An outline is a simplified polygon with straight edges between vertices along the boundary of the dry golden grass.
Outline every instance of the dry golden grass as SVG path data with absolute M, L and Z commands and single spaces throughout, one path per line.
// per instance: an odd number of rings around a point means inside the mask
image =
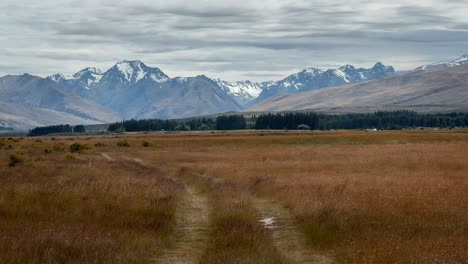
M 174 213 L 174 202 L 181 187 L 163 175 L 177 175 L 189 184 L 195 184 L 209 193 L 213 206 L 211 243 L 202 258 L 203 263 L 237 262 L 246 263 L 265 263 L 286 262 L 273 247 L 271 234 L 258 224 L 258 214 L 249 203 L 254 195 L 283 203 L 290 211 L 307 239 L 309 247 L 316 252 L 334 256 L 338 262 L 351 263 L 467 263 L 466 243 L 468 236 L 468 134 L 464 131 L 407 131 L 367 133 L 359 131 L 303 132 L 260 132 L 143 134 L 81 138 L 58 137 L 53 140 L 49 138 L 18 140 L 3 140 L 0 154 L 0 262 L 88 262 L 144 262 L 171 231 Z M 80 153 L 67 154 L 69 145 L 75 142 L 87 144 L 93 148 Z M 23 153 L 25 160 L 20 166 L 8 167 L 9 157 L 11 153 Z M 110 162 L 99 156 L 103 151 L 119 158 L 119 162 Z M 118 147 L 117 142 L 127 141 L 130 147 Z M 148 167 L 132 161 L 133 157 L 142 160 Z
M 338 261 L 360 263 L 425 263 L 429 262 L 462 263 L 468 260 L 466 248 L 468 220 L 468 134 L 455 132 L 385 132 L 375 133 L 353 132 L 287 133 L 261 133 L 191 134 L 153 139 L 158 147 L 153 156 L 154 161 L 169 166 L 181 166 L 204 171 L 209 175 L 225 179 L 241 190 L 258 194 L 283 202 L 293 213 L 310 243 L 310 247 L 327 252 L 334 251 Z
M 8 151 L 1 151 L 0 180 L 0 263 L 141 263 L 147 261 L 154 253 L 162 239 L 169 234 L 173 224 L 175 195 L 182 186 L 163 177 L 163 171 L 146 168 L 131 161 L 108 162 L 92 150 L 70 154 L 68 148 L 72 141 L 58 141 L 28 139 L 13 144 L 14 151 L 23 153 L 25 160 L 21 166 L 10 167 L 6 165 Z M 85 142 L 91 147 L 92 142 Z

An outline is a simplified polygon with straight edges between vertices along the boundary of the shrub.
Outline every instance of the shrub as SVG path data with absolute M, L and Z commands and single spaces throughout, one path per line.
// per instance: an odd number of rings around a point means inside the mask
M 14 153 L 10 155 L 10 159 L 9 166 L 12 167 L 23 164 L 24 162 L 24 156 L 20 153 Z
M 117 146 L 122 147 L 130 147 L 130 143 L 129 145 L 128 141 L 124 140 L 120 141 L 118 141 L 117 144 Z
M 304 124 L 301 124 L 297 126 L 297 129 L 300 130 L 310 130 L 310 127 L 308 125 Z
M 151 142 L 145 141 L 142 143 L 143 147 L 150 147 L 151 144 L 149 143 Z
M 77 143 L 73 143 L 75 144 L 70 145 L 69 150 L 70 148 L 70 152 L 75 153 L 79 153 L 84 151 L 88 149 L 90 149 L 88 148 L 90 147 L 85 144 Z
M 104 143 L 98 142 L 93 145 L 96 147 L 103 147 L 106 145 Z
M 44 154 L 49 154 L 53 152 L 53 148 L 49 146 L 49 147 L 44 148 L 44 151 L 43 149 Z

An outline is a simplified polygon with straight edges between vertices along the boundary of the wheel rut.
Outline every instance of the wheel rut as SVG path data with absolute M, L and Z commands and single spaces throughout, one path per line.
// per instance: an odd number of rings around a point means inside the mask
M 284 208 L 284 206 L 277 202 L 274 202 L 264 198 L 253 197 L 251 202 L 260 215 L 259 222 L 267 229 L 271 231 L 273 237 L 273 241 L 277 249 L 288 261 L 288 263 L 314 263 L 325 264 L 334 263 L 334 261 L 328 256 L 317 254 L 311 251 L 302 232 L 298 228 L 295 224 L 293 218 L 288 209 Z
M 160 249 L 160 254 L 154 258 L 154 263 L 165 264 L 192 264 L 199 263 L 202 255 L 205 251 L 209 242 L 210 232 L 210 221 L 211 207 L 207 195 L 200 192 L 193 186 L 185 184 L 183 192 L 179 198 L 176 210 L 176 221 L 175 230 L 172 236 L 169 246 Z M 290 212 L 280 203 L 264 198 L 257 197 L 253 194 L 251 197 L 252 204 L 259 214 L 259 221 L 265 228 L 271 232 L 275 246 L 279 252 L 287 259 L 288 263 L 307 263 L 330 264 L 335 262 L 330 256 L 318 254 L 312 251 L 306 242 L 305 236 L 294 223 L 294 219 Z M 205 175 L 196 175 L 215 183 L 223 182 L 220 179 Z M 147 166 L 141 159 L 124 156 L 123 158 L 137 163 L 143 166 Z M 115 160 L 107 154 L 102 152 L 102 157 L 109 161 Z
M 210 220 L 209 222 L 210 208 L 208 198 L 193 187 L 186 185 L 184 193 L 178 203 L 177 207 L 175 231 L 173 235 L 173 240 L 170 247 L 163 249 L 163 254 L 155 258 L 155 263 L 168 264 L 186 264 L 199 263 L 201 257 L 208 245 L 210 232 Z
M 210 221 L 209 217 L 211 213 L 211 205 L 206 194 L 201 192 L 193 186 L 184 184 L 184 189 L 178 198 L 176 209 L 176 224 L 168 246 L 163 248 L 158 249 L 159 254 L 153 259 L 152 263 L 165 264 L 194 264 L 199 262 L 208 245 L 210 234 Z M 147 164 L 142 159 L 136 158 L 132 158 L 126 155 L 119 155 L 122 159 L 134 162 L 144 167 L 149 168 Z M 107 153 L 101 153 L 101 156 L 108 161 L 116 161 L 116 159 Z M 165 176 L 167 179 L 179 182 L 181 180 L 172 176 Z

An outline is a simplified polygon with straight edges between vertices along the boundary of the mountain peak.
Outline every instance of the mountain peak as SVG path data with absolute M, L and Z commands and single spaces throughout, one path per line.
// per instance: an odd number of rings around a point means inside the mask
M 322 70 L 316 68 L 310 67 L 307 68 L 302 71 L 302 72 L 309 75 L 314 75 L 322 73 Z
M 393 67 L 391 66 L 387 66 L 380 62 L 377 62 L 372 68 L 373 71 L 383 71 L 391 73 L 394 73 L 395 71 Z
M 95 67 L 89 67 L 85 68 L 78 72 L 90 72 L 96 74 L 102 74 L 102 71 L 99 69 Z
M 382 68 L 386 66 L 382 63 L 380 62 L 378 62 L 372 67 L 375 68 Z
M 468 53 L 463 55 L 457 59 L 451 62 L 456 63 L 468 63 Z
M 97 75 L 102 75 L 102 71 L 100 69 L 93 67 L 87 67 L 74 74 L 73 77 L 74 79 L 78 79 L 86 75 L 86 76 L 90 76 L 86 74 Z
M 122 60 L 124 61 L 117 62 L 116 65 L 127 65 L 133 67 L 147 66 L 141 61 L 139 60 Z
M 346 65 L 341 67 L 338 69 L 344 71 L 349 70 L 355 70 L 356 68 L 352 65 Z
M 117 63 L 111 70 L 116 69 L 124 78 L 128 82 L 136 83 L 147 76 L 153 80 L 157 82 L 161 82 L 170 78 L 162 72 L 159 68 L 154 68 L 146 66 L 142 61 L 136 60 L 125 60 Z

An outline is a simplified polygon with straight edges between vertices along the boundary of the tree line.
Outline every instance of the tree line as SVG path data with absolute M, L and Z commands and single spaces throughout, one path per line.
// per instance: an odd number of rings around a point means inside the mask
M 216 119 L 210 118 L 197 118 L 182 120 L 171 120 L 149 119 L 136 120 L 134 119 L 113 123 L 109 125 L 108 131 L 113 132 L 126 132 L 149 131 L 175 131 L 220 130 L 238 130 L 246 128 L 246 118 L 242 115 L 220 115 Z
M 344 129 L 376 129 L 393 130 L 406 128 L 423 127 L 452 128 L 450 127 L 464 127 L 468 126 L 468 113 L 450 113 L 422 114 L 412 111 L 400 110 L 398 111 L 381 111 L 373 113 L 357 114 L 348 114 L 336 115 L 313 113 L 301 113 L 303 112 L 290 113 L 262 114 L 256 118 L 255 129 L 300 129 L 305 127 L 315 130 Z
M 412 111 L 401 110 L 397 111 L 381 111 L 373 113 L 357 114 L 347 114 L 337 115 L 307 112 L 273 113 L 263 114 L 247 118 L 242 115 L 221 115 L 215 118 L 196 118 L 181 120 L 165 120 L 157 119 L 127 120 L 110 124 L 108 128 L 109 132 L 166 131 L 217 130 L 239 130 L 252 128 L 257 129 L 270 129 L 274 130 L 283 129 L 293 130 L 298 129 L 326 130 L 335 129 L 373 129 L 394 130 L 406 128 L 427 127 L 445 128 L 462 127 L 468 127 L 468 113 L 445 113 L 423 114 Z M 55 125 L 53 126 L 37 127 L 29 131 L 29 136 L 36 136 L 57 133 L 84 133 L 86 128 L 82 125 L 77 126 L 63 125 Z
M 57 133 L 65 134 L 76 133 L 85 133 L 86 131 L 85 126 L 83 125 L 71 126 L 67 124 L 65 125 L 61 124 L 63 125 L 54 125 L 48 126 L 36 127 L 30 130 L 29 131 L 28 135 L 31 136 L 38 136 Z
M 114 132 L 126 132 L 149 131 L 180 131 L 203 130 L 216 130 L 216 121 L 210 118 L 192 118 L 194 119 L 180 120 L 172 120 L 150 119 L 134 120 L 136 119 L 127 120 L 110 124 L 107 131 Z

